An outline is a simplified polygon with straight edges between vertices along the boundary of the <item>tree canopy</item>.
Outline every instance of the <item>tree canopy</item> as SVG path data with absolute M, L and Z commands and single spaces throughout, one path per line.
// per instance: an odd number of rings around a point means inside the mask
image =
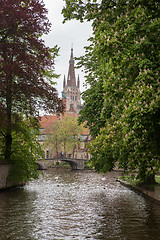
M 90 89 L 83 93 L 85 103 L 84 108 L 81 112 L 80 121 L 87 121 L 94 139 L 91 143 L 89 148 L 92 155 L 91 162 L 96 169 L 103 172 L 112 170 L 116 163 L 126 171 L 137 172 L 136 176 L 140 182 L 146 182 L 154 181 L 154 176 L 160 167 L 160 84 L 159 73 L 160 69 L 159 65 L 160 57 L 160 36 L 159 32 L 160 26 L 160 9 L 159 2 L 155 0 L 146 1 L 142 0 L 132 0 L 128 1 L 122 0 L 114 1 L 104 0 L 100 1 L 96 0 L 92 1 L 90 0 L 84 1 L 78 0 L 74 2 L 67 0 L 66 6 L 63 11 L 65 21 L 69 19 L 75 18 L 81 21 L 87 20 L 92 21 L 93 35 L 90 39 L 90 46 L 86 48 L 86 55 L 81 58 L 80 65 L 84 65 L 86 69 L 86 80 L 90 85 Z M 98 117 L 95 122 L 91 122 L 88 116 L 93 114 Z M 99 130 L 92 133 L 93 127 Z M 91 97 L 93 101 L 90 103 Z M 97 99 L 100 104 L 98 106 Z M 89 61 L 87 64 L 87 57 Z
M 49 148 L 54 154 L 58 156 L 60 152 L 61 152 L 65 153 L 64 154 L 65 157 L 67 153 L 72 151 L 73 158 L 75 152 L 76 146 L 79 142 L 80 140 L 80 136 L 79 136 L 81 132 L 82 126 L 79 125 L 77 117 L 70 115 L 64 115 L 51 124 L 46 128 L 47 136 L 48 136 L 46 140 L 44 145 L 49 147 Z
M 22 119 L 24 119 L 24 124 L 29 121 L 32 127 L 36 128 L 38 121 L 33 121 L 33 117 L 37 117 L 40 110 L 61 112 L 63 108 L 62 103 L 54 86 L 51 77 L 57 77 L 54 73 L 54 59 L 58 53 L 58 49 L 56 46 L 53 48 L 46 47 L 42 37 L 43 34 L 48 34 L 51 26 L 47 17 L 47 11 L 42 0 L 1 0 L 0 17 L 1 21 L 0 28 L 0 77 L 1 81 L 0 88 L 0 140 L 3 142 L 1 151 L 3 159 L 10 161 L 17 150 L 13 148 L 14 137 L 16 137 L 16 132 L 19 131 Z

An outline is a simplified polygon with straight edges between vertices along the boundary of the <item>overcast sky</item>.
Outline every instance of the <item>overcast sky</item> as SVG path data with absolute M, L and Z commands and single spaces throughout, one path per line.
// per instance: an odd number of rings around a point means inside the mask
M 49 12 L 48 17 L 52 25 L 50 33 L 46 36 L 45 37 L 45 41 L 47 46 L 52 47 L 56 45 L 60 46 L 60 50 L 59 52 L 60 56 L 56 58 L 55 67 L 55 71 L 57 74 L 61 74 L 60 78 L 57 81 L 57 85 L 56 87 L 61 97 L 61 92 L 63 89 L 63 84 L 64 74 L 67 77 L 69 63 L 71 48 L 73 44 L 73 51 L 74 57 L 78 57 L 83 55 L 84 53 L 84 46 L 88 45 L 87 39 L 91 36 L 91 27 L 89 23 L 80 23 L 79 21 L 73 20 L 69 21 L 64 24 L 62 23 L 63 19 L 63 15 L 61 13 L 62 9 L 64 5 L 65 4 L 63 0 L 44 0 L 45 5 Z M 80 69 L 76 69 L 76 79 L 79 73 L 80 77 L 80 83 L 81 92 L 84 90 L 83 85 L 84 79 L 82 71 Z

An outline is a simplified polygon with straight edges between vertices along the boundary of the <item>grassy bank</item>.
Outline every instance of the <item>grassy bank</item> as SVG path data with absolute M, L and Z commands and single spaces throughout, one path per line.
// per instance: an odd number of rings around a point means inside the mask
M 138 181 L 134 179 L 134 176 L 130 176 L 126 175 L 124 176 L 120 176 L 119 179 L 120 180 L 124 181 L 133 186 L 138 186 L 139 184 L 139 182 Z M 157 184 L 152 185 L 148 185 L 148 186 L 152 187 L 151 186 L 155 187 L 154 186 L 160 185 L 160 175 L 156 175 L 155 178 L 155 180 Z

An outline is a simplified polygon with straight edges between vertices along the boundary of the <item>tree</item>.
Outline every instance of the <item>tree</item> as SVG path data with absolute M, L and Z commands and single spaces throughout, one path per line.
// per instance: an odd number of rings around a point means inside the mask
M 46 130 L 48 137 L 45 142 L 45 146 L 49 146 L 52 151 L 56 152 L 57 157 L 59 152 L 60 153 L 61 151 L 64 152 L 64 156 L 66 156 L 67 152 L 72 151 L 73 158 L 75 153 L 76 145 L 77 145 L 79 141 L 79 137 L 81 130 L 81 126 L 79 126 L 77 118 L 71 115 L 63 115 L 59 118 L 57 118 L 57 120 L 53 123 L 48 126 Z
M 85 72 L 87 76 L 86 79 L 86 86 L 88 85 L 90 86 L 86 91 L 82 93 L 82 98 L 84 101 L 84 108 L 80 111 L 79 122 L 80 123 L 84 123 L 86 127 L 89 127 L 90 131 L 90 135 L 94 138 L 97 136 L 100 130 L 105 124 L 105 120 L 101 116 L 101 112 L 103 107 L 104 97 L 103 84 L 103 80 L 98 72 L 99 64 L 93 64 L 93 62 L 97 60 L 93 53 L 93 49 L 91 45 L 90 47 L 86 47 L 86 55 L 83 57 L 79 58 L 79 59 L 78 67 L 85 67 Z
M 8 180 L 16 182 L 25 182 L 29 180 L 34 178 L 38 178 L 39 174 L 38 168 L 36 163 L 39 158 L 44 154 L 40 145 L 37 141 L 37 135 L 39 131 L 35 129 L 33 131 L 33 128 L 30 123 L 31 121 L 35 121 L 35 119 L 33 118 L 25 122 L 22 115 L 19 119 L 18 124 L 18 128 L 12 131 L 12 160 L 11 158 L 12 167 L 9 173 Z
M 45 140 L 44 147 L 48 147 L 50 148 L 48 149 L 54 153 L 56 153 L 57 158 L 58 156 L 61 151 L 61 141 L 60 137 L 61 127 L 60 119 L 58 117 L 56 121 L 55 121 L 46 128 L 47 139 Z
M 122 0 L 116 1 L 110 1 L 106 0 L 98 1 L 89 1 L 74 1 L 73 5 L 70 1 L 66 1 L 66 7 L 63 11 L 65 19 L 77 18 L 81 21 L 85 19 L 92 20 L 93 36 L 90 40 L 91 41 L 90 56 L 94 56 L 96 60 L 92 62 L 94 75 L 99 74 L 98 82 L 102 78 L 103 86 L 104 101 L 102 101 L 101 112 L 98 119 L 101 121 L 106 118 L 106 125 L 102 126 L 100 132 L 90 146 L 90 152 L 92 155 L 92 164 L 100 171 L 107 171 L 112 170 L 116 162 L 126 171 L 137 172 L 137 178 L 141 182 L 145 183 L 154 182 L 155 173 L 159 170 L 160 166 L 160 100 L 159 89 L 160 85 L 159 78 L 159 36 L 160 18 L 159 4 L 156 0 L 144 1 L 143 0 L 129 1 Z M 81 119 L 83 119 L 84 112 L 88 110 L 86 108 L 82 113 Z M 91 90 L 94 91 L 91 84 Z M 87 92 L 84 93 L 89 97 Z
M 68 136 L 67 144 L 67 148 L 68 150 L 72 150 L 72 153 L 74 159 L 75 149 L 76 151 L 76 146 L 78 145 L 80 141 L 80 137 L 82 129 L 82 124 L 81 127 L 78 123 L 78 118 L 73 116 L 66 116 L 64 119 L 63 124 L 62 122 L 62 126 L 65 130 L 64 133 L 65 133 L 65 131 Z M 62 135 L 62 140 L 63 138 L 63 133 Z M 65 134 L 64 135 L 64 140 L 65 138 Z
M 0 88 L 0 131 L 3 149 L 2 150 L 3 155 L 2 158 L 11 162 L 16 149 L 13 148 L 13 136 L 20 129 L 19 116 L 24 119 L 24 125 L 26 121 L 30 121 L 30 126 L 38 128 L 37 122 L 31 120 L 31 116 L 37 117 L 40 109 L 61 112 L 63 107 L 56 90 L 53 86 L 53 82 L 45 77 L 55 76 L 55 74 L 51 72 L 54 70 L 54 59 L 58 52 L 58 47 L 50 48 L 46 47 L 43 40 L 41 38 L 43 34 L 48 34 L 50 28 L 50 24 L 47 17 L 47 10 L 45 9 L 43 1 L 37 0 L 7 0 L 1 1 L 0 16 L 1 21 L 0 30 L 0 77 L 1 81 Z

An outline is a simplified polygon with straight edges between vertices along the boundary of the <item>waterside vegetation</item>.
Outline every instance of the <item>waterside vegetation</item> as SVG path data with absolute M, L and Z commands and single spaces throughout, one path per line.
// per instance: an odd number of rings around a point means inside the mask
M 88 146 L 89 151 L 92 156 L 90 163 L 97 171 L 102 172 L 111 171 L 118 162 L 118 167 L 123 169 L 125 173 L 131 173 L 137 171 L 136 178 L 139 183 L 151 184 L 155 184 L 155 176 L 160 168 L 160 69 L 159 65 L 160 59 L 160 3 L 156 0 L 151 0 L 147 1 L 141 0 L 120 0 L 116 1 L 112 0 L 91 1 L 75 0 L 74 2 L 70 0 L 66 0 L 66 5 L 63 10 L 64 21 L 75 19 L 82 21 L 92 21 L 93 34 L 89 40 L 90 45 L 85 48 L 85 55 L 79 59 L 79 66 L 85 66 L 86 82 L 90 87 L 81 95 L 84 101 L 84 107 L 81 111 L 80 122 L 85 122 L 89 129 L 93 139 Z
M 38 172 L 35 164 L 39 156 L 41 156 L 42 152 L 36 139 L 36 135 L 39 128 L 39 123 L 38 118 L 40 109 L 41 110 L 56 112 L 63 112 L 63 105 L 54 86 L 55 82 L 51 81 L 53 77 L 58 77 L 54 72 L 54 60 L 58 53 L 58 49 L 57 46 L 50 48 L 46 47 L 42 37 L 43 34 L 48 34 L 51 26 L 47 17 L 47 11 L 44 5 L 43 1 L 37 0 L 7 0 L 1 1 L 0 14 L 1 23 L 0 28 L 0 77 L 1 81 L 0 88 L 0 160 L 4 160 L 10 162 L 13 168 L 11 170 L 9 178 L 13 178 L 18 181 L 26 181 L 38 177 Z

